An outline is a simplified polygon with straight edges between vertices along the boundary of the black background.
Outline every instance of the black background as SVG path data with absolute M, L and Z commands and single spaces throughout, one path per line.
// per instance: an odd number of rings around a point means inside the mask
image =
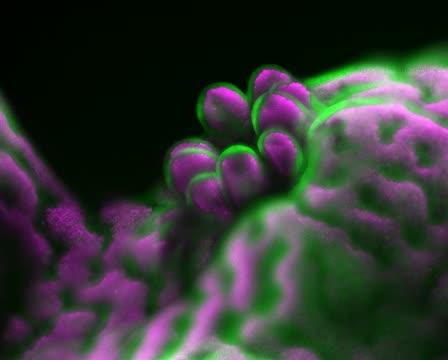
M 220 20 L 209 16 L 156 15 L 147 11 L 127 7 L 114 9 L 75 10 L 57 15 L 52 11 L 10 13 L 7 25 L 2 32 L 0 79 L 0 87 L 11 105 L 20 123 L 41 155 L 83 203 L 96 210 L 109 196 L 131 196 L 147 190 L 162 173 L 163 156 L 172 143 L 185 137 L 202 133 L 196 118 L 195 107 L 199 93 L 208 84 L 219 81 L 230 82 L 245 90 L 252 71 L 262 64 L 278 64 L 301 79 L 353 62 L 375 52 L 403 54 L 446 39 L 448 32 L 442 24 L 439 28 L 421 25 L 385 27 L 381 20 L 342 29 L 337 21 L 324 26 L 314 16 L 305 21 L 303 15 L 285 17 L 274 14 L 275 23 L 268 18 L 237 22 L 232 18 Z

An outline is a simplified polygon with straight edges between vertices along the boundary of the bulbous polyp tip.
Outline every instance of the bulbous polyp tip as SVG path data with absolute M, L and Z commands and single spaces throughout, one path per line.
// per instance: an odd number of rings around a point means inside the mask
M 276 93 L 271 94 L 267 94 L 258 100 L 259 101 L 254 108 L 253 119 L 253 125 L 256 133 L 259 134 L 268 129 L 284 129 L 292 134 L 296 134 L 299 128 L 300 123 L 305 121 L 306 115 L 297 101 L 290 96 Z
M 302 84 L 298 82 L 292 82 L 285 84 L 281 85 L 277 88 L 277 92 L 287 94 L 293 97 L 298 100 L 303 104 L 308 107 L 310 106 L 310 91 Z
M 291 76 L 285 71 L 277 67 L 265 67 L 256 71 L 252 78 L 249 88 L 252 94 L 251 98 L 251 102 L 254 102 L 258 97 L 276 87 L 290 83 L 292 80 Z
M 183 150 L 191 149 L 202 150 L 213 152 L 215 151 L 213 145 L 206 141 L 201 139 L 189 139 L 184 141 L 180 142 L 173 146 L 169 152 L 169 158 L 173 158 L 180 154 Z
M 202 212 L 214 215 L 215 216 L 224 221 L 230 220 L 232 216 L 232 210 L 226 202 L 223 195 L 223 190 L 220 182 L 218 178 L 215 174 L 207 174 L 202 176 L 200 175 L 194 178 L 191 182 L 188 189 L 188 198 L 190 203 Z
M 177 152 L 174 157 L 169 160 L 167 175 L 167 181 L 170 187 L 180 194 L 185 194 L 189 183 L 194 176 L 204 172 L 214 171 L 216 167 L 216 158 L 214 154 L 206 150 L 194 149 L 188 148 Z
M 261 162 L 257 155 L 247 147 L 234 145 L 222 153 L 219 165 L 219 170 L 224 189 L 227 196 L 235 206 L 239 207 L 243 206 L 248 201 L 264 191 L 266 184 L 266 179 L 263 167 Z
M 227 85 L 212 86 L 205 90 L 204 94 L 200 98 L 198 106 L 198 115 L 200 120 L 206 131 L 212 134 L 219 134 L 236 138 L 244 135 L 250 129 L 250 110 L 245 95 L 232 85 L 226 84 Z
M 262 135 L 259 145 L 260 151 L 266 158 L 271 165 L 282 175 L 286 177 L 292 177 L 297 174 L 301 163 L 301 154 L 297 142 L 287 133 L 279 131 L 268 131 Z

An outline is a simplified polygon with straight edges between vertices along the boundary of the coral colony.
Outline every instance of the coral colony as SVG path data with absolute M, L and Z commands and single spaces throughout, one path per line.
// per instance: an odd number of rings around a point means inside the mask
M 89 224 L 88 217 L 74 197 L 50 171 L 20 131 L 3 101 L 0 117 L 0 178 L 1 302 L 5 308 L 2 333 L 3 359 L 50 360 L 188 359 L 347 360 L 448 359 L 448 66 L 433 55 L 402 64 L 387 62 L 354 66 L 301 82 L 281 67 L 265 66 L 254 71 L 246 93 L 227 83 L 212 84 L 198 97 L 197 114 L 205 134 L 180 141 L 167 151 L 164 172 L 164 185 L 135 201 L 123 200 L 107 203 L 98 217 L 100 226 Z

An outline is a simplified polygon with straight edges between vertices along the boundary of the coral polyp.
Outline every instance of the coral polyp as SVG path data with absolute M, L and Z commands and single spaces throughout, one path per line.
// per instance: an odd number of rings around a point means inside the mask
M 3 344 L 1 358 L 50 360 L 63 359 L 109 360 L 120 359 L 156 360 L 169 359 L 264 359 L 268 360 L 319 359 L 447 359 L 448 182 L 448 66 L 434 56 L 403 63 L 364 64 L 303 81 L 278 66 L 266 65 L 253 72 L 246 92 L 228 83 L 211 84 L 199 96 L 196 115 L 205 133 L 176 142 L 166 153 L 161 186 L 137 202 L 124 199 L 107 202 L 97 217 L 101 225 L 93 228 L 87 220 L 89 215 L 39 157 L 14 121 L 4 103 L 0 115 L 0 181 L 1 299 L 5 306 L 1 324 Z M 15 282 L 10 273 L 27 273 Z

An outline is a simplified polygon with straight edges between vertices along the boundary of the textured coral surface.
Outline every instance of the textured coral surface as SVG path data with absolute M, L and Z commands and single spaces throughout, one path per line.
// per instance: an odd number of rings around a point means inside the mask
M 106 204 L 94 222 L 60 180 L 56 179 L 18 127 L 3 101 L 0 110 L 0 300 L 4 309 L 0 321 L 3 345 L 1 359 L 51 360 L 178 359 L 265 359 L 269 360 L 354 359 L 448 359 L 448 200 L 448 66 L 418 60 L 406 65 L 381 64 L 353 67 L 302 82 L 277 66 L 263 66 L 253 73 L 246 93 L 227 83 L 212 84 L 200 94 L 196 112 L 205 134 L 178 142 L 166 154 L 163 186 L 154 190 L 154 197 L 137 202 L 118 200 Z

